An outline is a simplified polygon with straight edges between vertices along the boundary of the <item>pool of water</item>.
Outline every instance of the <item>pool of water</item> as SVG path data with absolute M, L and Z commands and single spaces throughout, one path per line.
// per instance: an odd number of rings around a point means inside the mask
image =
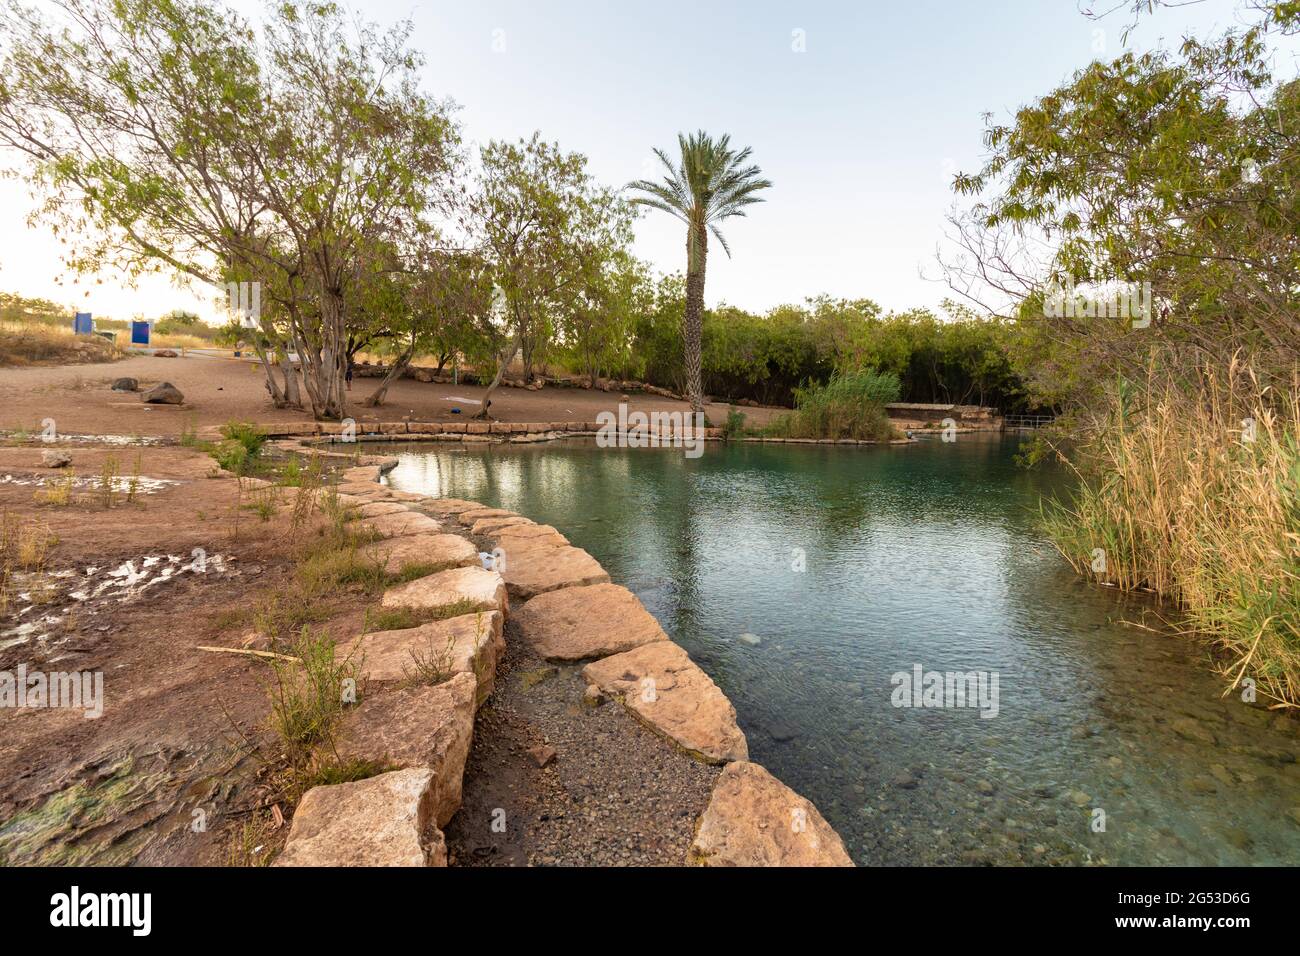
M 1156 606 L 1077 579 L 1035 527 L 1040 496 L 1060 489 L 1062 475 L 1018 468 L 1014 438 L 962 436 L 954 444 L 931 440 L 900 448 L 713 444 L 694 461 L 675 449 L 606 449 L 576 441 L 533 446 L 406 446 L 389 481 L 404 490 L 473 499 L 554 525 L 601 561 L 614 581 L 628 586 L 731 698 L 755 759 L 817 804 L 860 864 L 1096 863 L 1119 864 L 1286 864 L 1300 862 L 1300 723 L 1226 696 L 1204 649 L 1161 628 Z M 983 706 L 908 706 L 897 689 L 918 665 L 925 672 L 981 672 L 986 679 Z

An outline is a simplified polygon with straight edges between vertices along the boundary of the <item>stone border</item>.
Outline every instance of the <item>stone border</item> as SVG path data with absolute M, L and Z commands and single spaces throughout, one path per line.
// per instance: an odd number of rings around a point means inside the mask
M 495 664 L 506 645 L 496 626 L 482 644 L 472 634 L 465 667 L 449 682 L 413 690 L 429 698 L 420 703 L 438 726 L 421 725 L 418 732 L 400 722 L 408 706 L 393 707 L 392 694 L 411 692 L 379 689 L 358 706 L 356 718 L 377 714 L 358 733 L 385 751 L 370 756 L 399 756 L 400 768 L 356 783 L 321 786 L 308 791 L 295 812 L 288 840 L 276 865 L 367 865 L 446 866 L 447 858 L 441 829 L 459 808 L 465 763 L 472 741 L 474 711 L 486 695 L 477 692 L 495 676 Z M 747 745 L 729 699 L 667 635 L 632 650 L 595 656 L 582 672 L 589 683 L 584 699 L 597 706 L 604 695 L 619 700 L 629 713 L 671 745 L 704 762 L 726 765 L 698 821 L 685 864 L 736 866 L 853 866 L 840 838 L 812 804 L 748 759 Z M 418 498 L 385 488 L 379 479 L 398 464 L 397 459 L 365 455 L 365 462 L 342 472 L 343 485 L 375 483 L 377 492 L 365 494 L 365 502 L 385 501 L 427 518 L 417 505 L 439 500 L 455 506 L 439 513 L 439 522 L 460 523 L 468 535 L 484 510 L 520 518 L 515 523 L 497 523 L 481 537 L 494 538 L 532 520 L 456 499 Z M 385 603 L 400 590 L 453 596 L 468 587 L 480 599 L 486 582 L 495 621 L 509 614 L 508 579 L 497 572 L 462 567 L 422 577 L 385 592 Z M 550 566 L 563 551 L 578 554 L 608 581 L 598 562 L 560 537 L 533 548 L 521 547 L 512 560 Z M 537 593 L 540 598 L 589 586 L 589 577 L 578 576 Z M 652 685 L 662 678 L 663 696 L 645 695 L 646 680 Z M 455 701 L 431 699 L 453 694 L 452 687 L 470 684 Z M 608 626 L 597 614 L 586 614 L 590 629 Z M 653 622 L 638 598 L 627 592 L 631 604 Z M 422 532 L 393 530 L 391 540 Z M 468 575 L 477 579 L 471 585 L 460 583 Z M 432 740 L 410 739 L 415 732 Z

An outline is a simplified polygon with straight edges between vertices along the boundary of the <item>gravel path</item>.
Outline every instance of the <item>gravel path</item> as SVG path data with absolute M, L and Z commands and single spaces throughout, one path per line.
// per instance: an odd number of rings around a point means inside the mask
M 700 764 L 642 726 L 616 702 L 584 707 L 580 666 L 553 666 L 536 656 L 509 622 L 506 629 L 508 651 L 492 696 L 478 713 L 473 748 L 466 767 L 463 805 L 445 831 L 452 866 L 563 865 L 636 866 L 683 865 L 698 815 L 703 811 L 720 768 Z M 556 755 L 544 768 L 529 750 L 538 747 L 552 747 Z

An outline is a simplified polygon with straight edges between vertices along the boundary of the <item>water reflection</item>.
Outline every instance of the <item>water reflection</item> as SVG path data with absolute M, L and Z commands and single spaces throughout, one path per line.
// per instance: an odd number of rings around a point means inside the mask
M 1061 478 L 1016 468 L 1012 441 L 975 438 L 901 448 L 747 445 L 713 446 L 693 461 L 674 449 L 600 449 L 589 443 L 409 448 L 391 481 L 402 489 L 481 500 L 553 524 L 600 559 L 615 580 L 629 586 L 734 700 L 754 758 L 814 800 L 839 830 L 856 859 L 865 863 L 1291 863 L 1300 858 L 1296 722 L 1226 699 L 1195 644 L 1123 623 L 1158 624 L 1148 606 L 1078 580 L 1034 529 L 1038 498 Z M 991 721 L 972 710 L 899 709 L 890 705 L 891 675 L 919 663 L 928 670 L 998 672 L 1001 713 Z

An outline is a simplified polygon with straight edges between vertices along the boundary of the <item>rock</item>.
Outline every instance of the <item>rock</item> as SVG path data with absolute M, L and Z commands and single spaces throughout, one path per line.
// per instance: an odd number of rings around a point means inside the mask
M 386 693 L 367 695 L 358 706 L 349 712 L 342 725 L 338 746 L 339 756 L 345 759 L 355 758 L 402 769 L 414 768 L 433 770 L 432 797 L 435 825 L 444 828 L 461 804 L 463 775 L 472 740 L 476 704 L 477 682 L 473 673 L 460 672 L 442 684 L 404 688 Z
M 979 793 L 986 795 L 990 795 L 994 793 L 996 789 L 995 785 L 989 781 L 985 780 L 976 781 L 975 788 Z
M 454 566 L 473 566 L 478 564 L 476 549 L 468 540 L 456 535 L 438 533 L 409 535 L 386 539 L 363 547 L 362 552 L 367 557 L 381 561 L 387 574 L 397 573 L 407 566 L 419 564 Z
M 470 528 L 482 519 L 493 518 L 523 517 L 511 511 L 503 509 L 479 507 L 480 508 L 461 511 L 456 514 L 456 518 L 465 528 Z
M 541 744 L 530 748 L 526 751 L 538 768 L 544 768 L 556 759 L 557 752 L 552 746 Z
M 384 485 L 371 481 L 343 482 L 335 487 L 338 494 L 352 495 L 368 500 L 374 500 L 380 498 L 390 499 L 389 489 Z
M 919 782 L 917 778 L 910 773 L 905 772 L 897 775 L 891 780 L 891 784 L 895 787 L 902 789 L 915 789 Z
M 583 702 L 584 706 L 594 709 L 605 702 L 605 698 L 598 686 L 594 684 L 590 684 L 584 689 Z M 1296 822 L 1300 822 L 1300 817 L 1298 817 Z
M 414 580 L 387 590 L 380 601 L 383 607 L 405 607 L 428 610 L 437 610 L 463 601 L 467 604 L 466 610 L 505 611 L 509 608 L 505 584 L 498 572 L 485 570 L 480 567 L 466 566 L 443 571 Z
M 376 517 L 390 514 L 410 512 L 406 505 L 392 501 L 373 501 L 361 505 L 358 510 L 358 514 L 364 518 Z
M 48 450 L 41 451 L 41 462 L 44 467 L 55 468 L 63 468 L 69 466 L 72 460 L 70 454 L 64 451 Z
M 358 466 L 345 469 L 341 474 L 342 483 L 377 483 L 380 476 L 381 470 L 378 466 L 372 465 Z
M 1081 807 L 1085 806 L 1091 801 L 1091 797 L 1087 794 L 1079 790 L 1071 790 L 1066 792 L 1066 798 L 1075 805 Z
M 179 405 L 184 403 L 184 397 L 180 390 L 168 382 L 162 382 L 142 394 L 142 401 L 146 403 Z
M 668 639 L 658 622 L 629 590 L 618 585 L 606 583 L 582 587 L 567 587 L 541 594 L 524 603 L 514 615 L 523 637 L 548 661 L 574 661 L 603 657 L 628 651 L 649 643 Z
M 503 517 L 483 518 L 474 523 L 469 532 L 474 536 L 487 535 L 504 527 L 522 524 L 534 524 L 531 520 L 521 516 L 515 515 Z
M 700 818 L 688 856 L 688 862 L 705 866 L 775 866 L 792 867 L 821 866 L 854 866 L 840 838 L 813 804 L 787 787 L 761 766 L 741 760 L 725 767 L 716 782 L 708 806 Z
M 562 588 L 608 583 L 609 576 L 598 562 L 584 549 L 567 545 L 563 546 L 519 548 L 502 546 L 507 558 L 503 576 L 510 594 L 518 599 L 527 600 L 539 594 Z
M 1194 742 L 1213 746 L 1217 745 L 1217 738 L 1202 722 L 1186 717 L 1178 717 L 1170 721 L 1170 726 L 1174 733 L 1183 738 Z
M 154 357 L 165 358 L 174 358 L 179 357 L 176 351 L 169 349 L 156 349 L 153 354 Z
M 567 545 L 571 542 L 551 525 L 540 525 L 529 522 L 506 525 L 484 535 L 490 539 L 494 540 L 503 547 L 523 548 L 529 543 L 535 542 L 543 546 Z
M 444 516 L 452 516 L 468 511 L 480 511 L 485 509 L 484 505 L 478 502 L 444 498 L 445 499 L 430 499 L 425 502 L 423 507 L 430 512 Z
M 113 380 L 111 384 L 111 390 L 121 392 L 134 392 L 138 391 L 138 382 L 135 378 L 127 377 L 120 377 Z
M 390 538 L 411 535 L 423 535 L 440 533 L 442 529 L 441 524 L 436 520 L 418 512 L 405 511 L 360 519 L 357 527 L 375 532 L 382 538 Z
M 618 699 L 637 717 L 651 728 L 672 740 L 693 756 L 711 763 L 748 759 L 747 741 L 737 724 L 734 707 L 712 680 L 692 661 L 683 649 L 672 641 L 655 641 L 633 650 L 596 661 L 583 667 L 582 676 L 587 682 L 596 684 L 612 698 Z
M 379 683 L 404 683 L 414 679 L 420 662 L 445 670 L 450 675 L 466 673 L 475 676 L 478 682 L 477 699 L 480 705 L 494 689 L 496 671 L 505 648 L 502 631 L 503 614 L 494 612 L 469 614 L 399 630 L 371 632 L 340 645 L 336 651 L 336 659 L 356 661 L 361 679 Z
M 739 640 L 751 646 L 757 646 L 761 644 L 762 640 L 759 636 L 751 633 L 743 633 L 739 636 Z
M 1235 774 L 1224 765 L 1220 764 L 1214 764 L 1209 767 L 1209 771 L 1212 776 L 1221 783 L 1229 787 L 1235 787 L 1239 782 Z
M 445 842 L 435 823 L 432 791 L 433 771 L 415 768 L 384 773 L 361 781 L 313 788 L 306 793 L 295 811 L 287 844 L 274 865 L 283 866 L 355 867 L 360 866 L 446 866 Z

